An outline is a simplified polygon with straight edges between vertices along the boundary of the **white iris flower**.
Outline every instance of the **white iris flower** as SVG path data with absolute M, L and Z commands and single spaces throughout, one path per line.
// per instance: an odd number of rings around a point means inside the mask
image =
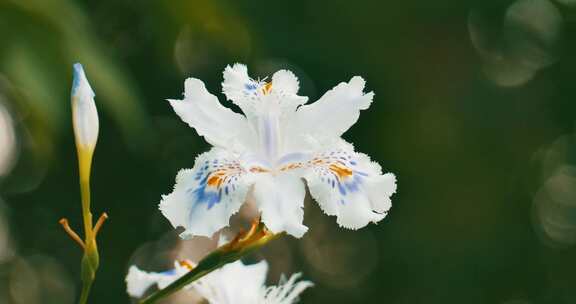
M 361 77 L 354 77 L 348 82 L 340 83 L 314 103 L 306 104 L 308 97 L 298 96 L 299 81 L 291 71 L 281 70 L 273 74 L 270 83 L 249 78 L 246 65 L 236 64 L 224 69 L 223 93 L 243 111 L 243 115 L 224 107 L 215 96 L 207 91 L 202 81 L 192 78 L 185 80 L 184 100 L 169 100 L 176 114 L 215 147 L 197 158 L 193 169 L 182 169 L 178 174 L 173 192 L 163 197 L 159 207 L 174 227 L 180 226 L 186 229 L 181 236 L 185 238 L 197 235 L 210 236 L 227 225 L 231 216 L 238 211 L 248 195 L 252 196 L 261 213 L 263 223 L 274 233 L 285 231 L 296 237 L 301 237 L 308 229 L 303 223 L 303 206 L 305 194 L 305 180 L 312 195 L 326 214 L 336 216 L 339 225 L 351 229 L 357 229 L 382 220 L 391 206 L 390 196 L 396 191 L 396 179 L 392 173 L 383 174 L 379 165 L 371 161 L 367 155 L 355 152 L 352 145 L 340 138 L 358 119 L 360 111 L 368 108 L 374 96 L 373 92 L 363 93 L 365 82 Z
M 298 302 L 298 297 L 304 290 L 314 285 L 309 281 L 299 281 L 301 273 L 294 274 L 287 280 L 283 277 L 278 285 L 266 287 L 265 282 L 269 264 L 265 261 L 250 265 L 245 265 L 240 260 L 220 268 L 186 287 L 195 291 L 211 304 L 290 304 Z M 158 273 L 142 271 L 135 266 L 130 267 L 126 280 L 128 294 L 133 297 L 142 297 L 146 290 L 155 284 L 161 289 L 178 279 L 194 266 L 190 261 L 175 262 L 175 268 L 165 272 Z

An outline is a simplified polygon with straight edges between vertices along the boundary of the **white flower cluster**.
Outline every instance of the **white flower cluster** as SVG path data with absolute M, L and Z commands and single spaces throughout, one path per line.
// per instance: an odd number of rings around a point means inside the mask
M 310 281 L 299 281 L 301 273 L 293 274 L 287 281 L 284 277 L 276 286 L 265 286 L 265 281 L 268 268 L 268 264 L 264 261 L 250 265 L 246 265 L 239 261 L 225 265 L 186 287 L 195 291 L 211 304 L 290 304 L 296 302 L 300 293 L 313 285 Z M 130 267 L 126 280 L 128 295 L 138 298 L 142 296 L 151 286 L 156 285 L 160 290 L 187 273 L 194 264 L 189 261 L 183 261 L 175 263 L 175 268 L 168 271 L 158 273 L 142 271 L 135 266 Z

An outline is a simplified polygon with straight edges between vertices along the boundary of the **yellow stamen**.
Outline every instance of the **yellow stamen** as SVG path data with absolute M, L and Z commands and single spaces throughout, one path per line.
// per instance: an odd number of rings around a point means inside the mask
M 182 261 L 179 261 L 180 266 L 187 268 L 189 270 L 191 270 L 195 267 L 189 263 L 189 262 L 185 260 L 180 260 Z
M 329 169 L 338 175 L 340 179 L 350 176 L 353 174 L 352 170 L 348 169 L 347 167 L 343 167 L 338 165 L 333 164 L 331 165 L 330 165 Z
M 263 87 L 262 89 L 264 94 L 268 94 L 270 93 L 272 88 L 272 84 L 271 82 L 267 82 Z
M 261 167 L 254 167 L 250 169 L 250 172 L 255 173 L 265 173 L 270 171 L 266 169 Z

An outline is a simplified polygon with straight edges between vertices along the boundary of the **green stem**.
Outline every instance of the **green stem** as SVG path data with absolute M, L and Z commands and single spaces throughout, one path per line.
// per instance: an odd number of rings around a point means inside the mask
M 92 283 L 91 281 L 87 282 L 83 282 L 83 285 L 81 294 L 79 302 L 79 304 L 86 304 L 87 302 L 91 287 Z
M 172 294 L 213 271 L 227 264 L 235 261 L 252 252 L 257 249 L 262 247 L 271 241 L 281 236 L 283 234 L 272 234 L 254 243 L 236 250 L 231 250 L 223 249 L 227 246 L 225 245 L 219 248 L 209 254 L 198 263 L 196 267 L 163 289 L 157 291 L 140 301 L 139 304 L 149 304 L 154 303 L 158 300 Z
M 93 237 L 93 228 L 92 215 L 90 209 L 91 202 L 90 185 L 90 177 L 92 157 L 92 151 L 83 151 L 79 148 L 78 150 L 79 173 L 80 179 L 81 201 L 82 203 L 82 212 L 84 225 L 85 237 L 85 241 L 87 241 Z
M 82 212 L 85 236 L 84 237 L 84 255 L 81 264 L 81 277 L 83 285 L 81 294 L 79 304 L 86 304 L 88 299 L 92 284 L 94 280 L 99 264 L 99 256 L 94 231 L 92 216 L 90 209 L 91 194 L 90 191 L 90 176 L 92 160 L 93 150 L 78 147 L 78 153 L 79 173 L 82 208 Z

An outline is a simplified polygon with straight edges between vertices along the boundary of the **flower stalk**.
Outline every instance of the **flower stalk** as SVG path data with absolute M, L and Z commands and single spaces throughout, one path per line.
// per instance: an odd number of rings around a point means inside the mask
M 94 94 L 87 80 L 81 65 L 77 63 L 74 66 L 74 77 L 71 97 L 72 103 L 72 109 L 73 123 L 79 168 L 79 176 L 81 195 L 82 214 L 84 229 L 84 239 L 82 240 L 76 232 L 70 227 L 66 218 L 61 219 L 60 223 L 65 231 L 81 248 L 84 252 L 81 263 L 81 270 L 82 290 L 79 302 L 81 304 L 87 303 L 88 297 L 99 266 L 99 254 L 96 239 L 97 235 L 103 224 L 108 217 L 107 213 L 102 214 L 95 225 L 93 225 L 90 197 L 90 178 L 93 155 L 97 140 L 99 129 L 98 116 L 95 105 L 94 98 Z
M 153 293 L 139 302 L 139 304 L 150 304 L 172 294 L 213 271 L 229 263 L 236 261 L 257 249 L 261 248 L 271 241 L 280 237 L 284 233 L 274 234 L 269 231 L 263 223 L 258 219 L 253 222 L 249 232 L 241 232 L 230 242 L 218 248 L 199 261 L 196 267 L 195 267 L 186 274 L 166 287 Z

